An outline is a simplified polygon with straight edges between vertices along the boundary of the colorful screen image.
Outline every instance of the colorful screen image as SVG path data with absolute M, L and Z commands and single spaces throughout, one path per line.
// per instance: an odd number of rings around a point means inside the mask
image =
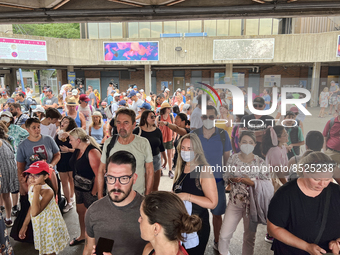
M 337 55 L 335 56 L 340 57 L 340 35 L 338 35 L 338 39 L 337 48 Z
M 104 43 L 104 47 L 105 61 L 158 61 L 159 59 L 158 42 L 111 42 L 109 43 Z

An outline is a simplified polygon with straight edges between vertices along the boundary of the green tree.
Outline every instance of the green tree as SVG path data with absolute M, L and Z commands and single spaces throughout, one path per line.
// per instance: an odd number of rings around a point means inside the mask
M 60 38 L 77 39 L 81 38 L 80 37 L 80 27 L 79 23 L 49 23 L 45 24 L 24 24 L 16 25 L 18 24 L 13 24 L 13 33 L 16 34 L 26 34 L 34 36 L 40 36 Z

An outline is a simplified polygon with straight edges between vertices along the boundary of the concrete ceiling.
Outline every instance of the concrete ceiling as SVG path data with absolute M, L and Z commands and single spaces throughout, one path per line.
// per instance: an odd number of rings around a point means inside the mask
M 270 17 L 315 16 L 331 16 L 340 14 L 340 1 L 318 0 L 209 0 L 111 0 L 8 0 L 0 0 L 0 23 L 14 23 L 67 22 L 108 21 L 161 20 L 186 19 L 219 18 Z

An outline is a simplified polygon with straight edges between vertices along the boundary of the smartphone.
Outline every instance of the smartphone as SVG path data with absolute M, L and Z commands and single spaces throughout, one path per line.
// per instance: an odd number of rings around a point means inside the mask
M 101 237 L 98 240 L 96 247 L 96 255 L 103 255 L 103 252 L 111 252 L 113 247 L 114 241 L 114 240 Z

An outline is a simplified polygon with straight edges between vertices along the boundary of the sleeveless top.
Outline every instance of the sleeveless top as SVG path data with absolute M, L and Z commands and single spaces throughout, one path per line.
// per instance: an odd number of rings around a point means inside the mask
M 101 142 L 103 138 L 103 123 L 102 126 L 98 129 L 93 128 L 95 127 L 91 127 L 91 136 L 95 139 L 98 144 L 101 144 Z
M 77 115 L 75 119 L 74 119 L 77 125 L 77 126 L 81 128 L 82 127 L 81 122 L 79 115 L 79 113 L 77 110 Z M 65 112 L 65 115 L 68 116 L 68 114 L 69 113 Z
M 177 255 L 180 254 L 181 251 L 184 255 L 188 255 L 187 251 L 185 249 L 182 245 L 181 246 L 179 242 L 179 250 L 177 254 Z M 154 249 L 148 254 L 151 255 L 155 255 L 155 253 Z
M 78 149 L 75 150 L 70 160 L 70 165 L 73 171 L 73 176 L 74 178 L 75 174 L 79 175 L 88 179 L 92 180 L 95 176 L 90 164 L 88 155 L 91 149 L 98 149 L 91 144 L 88 145 L 88 146 L 81 157 L 77 160 L 80 150 Z M 77 187 L 74 188 L 77 189 Z

